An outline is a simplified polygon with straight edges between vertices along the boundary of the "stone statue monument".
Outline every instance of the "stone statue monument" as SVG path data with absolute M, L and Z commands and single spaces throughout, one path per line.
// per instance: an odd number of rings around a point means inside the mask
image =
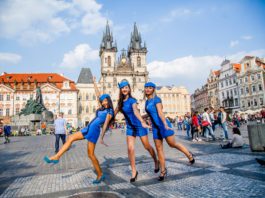
M 41 90 L 39 87 L 37 87 L 36 92 L 36 99 L 34 100 L 31 98 L 28 100 L 25 106 L 21 111 L 19 114 L 20 115 L 25 115 L 36 114 L 40 114 L 46 110 L 45 106 L 44 106 Z

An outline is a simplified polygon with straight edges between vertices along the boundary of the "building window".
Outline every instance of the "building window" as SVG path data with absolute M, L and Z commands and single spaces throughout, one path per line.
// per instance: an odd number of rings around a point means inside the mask
M 229 91 L 227 91 L 227 97 L 229 97 Z
M 17 101 L 21 99 L 20 98 L 19 96 L 16 96 L 16 99 Z
M 240 79 L 240 84 L 242 84 L 242 79 Z
M 262 88 L 262 84 L 259 84 L 258 87 L 259 87 L 259 91 L 260 91 L 264 90 Z
M 230 94 L 232 98 L 233 96 L 233 90 L 230 90 Z
M 111 64 L 111 58 L 112 57 L 108 56 L 108 65 L 110 68 Z
M 261 79 L 261 75 L 259 74 L 257 74 L 257 78 L 260 79 Z
M 137 58 L 137 66 L 140 67 L 141 65 L 141 57 L 139 55 Z
M 257 103 L 257 101 L 254 97 L 254 106 L 255 106 L 259 105 Z
M 236 77 L 233 78 L 233 82 L 235 85 L 236 81 Z
M 82 106 L 80 104 L 79 108 L 79 112 L 81 115 L 82 111 Z
M 263 98 L 260 98 L 260 104 L 262 107 L 263 103 Z
M 221 82 L 221 87 L 223 87 L 223 82 Z
M 256 86 L 254 84 L 252 87 L 252 91 L 255 92 L 256 92 Z
M 254 75 L 251 75 L 251 80 L 254 81 L 255 80 Z
M 86 100 L 89 100 L 89 97 L 87 93 L 86 96 Z
M 248 107 L 250 107 L 250 101 L 248 99 Z
M 229 84 L 232 85 L 232 81 L 230 77 L 229 82 Z
M 247 86 L 246 88 L 246 94 L 250 93 L 249 92 L 249 88 Z
M 234 90 L 234 95 L 237 95 L 237 91 L 235 87 Z
M 4 95 L 0 94 L 0 101 L 3 101 L 3 96 Z
M 11 95 L 7 94 L 6 99 L 8 101 L 10 101 L 10 96 Z
M 223 99 L 225 96 L 223 91 L 222 94 Z
M 241 89 L 241 95 L 245 94 L 244 93 L 244 91 L 242 87 Z
M 3 109 L 0 109 L 0 116 L 3 116 Z
M 228 86 L 228 80 L 226 80 L 226 86 Z
M 245 82 L 248 82 L 248 79 L 246 75 L 245 80 Z
M 238 99 L 236 97 L 235 102 L 235 106 L 238 106 Z
M 244 109 L 245 105 L 245 101 L 242 101 L 242 106 Z
M 20 114 L 19 113 L 19 108 L 15 108 L 17 109 L 14 111 L 16 111 L 16 115 Z
M 108 83 L 108 88 L 111 88 L 111 83 Z
M 6 116 L 9 116 L 10 114 L 10 109 L 8 107 L 6 110 Z
M 89 113 L 89 109 L 87 105 L 86 109 L 86 113 Z

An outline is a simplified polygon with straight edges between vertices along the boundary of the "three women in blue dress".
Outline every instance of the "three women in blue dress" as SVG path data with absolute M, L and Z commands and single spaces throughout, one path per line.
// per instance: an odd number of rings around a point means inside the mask
M 96 94 L 100 104 L 100 108 L 96 112 L 96 117 L 91 121 L 89 125 L 78 132 L 70 136 L 67 141 L 59 151 L 58 153 L 50 158 L 46 156 L 44 159 L 47 163 L 58 163 L 61 156 L 70 148 L 71 144 L 75 141 L 86 139 L 88 140 L 88 156 L 92 162 L 97 174 L 97 179 L 92 182 L 96 184 L 104 180 L 105 178 L 98 161 L 94 153 L 96 144 L 100 134 L 100 127 L 102 126 L 101 144 L 105 144 L 103 138 L 108 127 L 118 112 L 120 112 L 124 115 L 126 123 L 126 133 L 127 139 L 128 159 L 129 157 L 132 172 L 132 176 L 129 182 L 134 182 L 137 180 L 138 172 L 136 169 L 135 160 L 135 143 L 136 137 L 140 137 L 142 143 L 144 147 L 150 154 L 154 161 L 155 167 L 153 172 L 158 173 L 161 168 L 159 179 L 157 180 L 162 181 L 167 174 L 167 170 L 165 164 L 165 159 L 163 149 L 163 139 L 165 139 L 170 147 L 176 148 L 185 154 L 192 165 L 195 161 L 193 155 L 182 145 L 175 142 L 174 132 L 169 121 L 165 119 L 163 112 L 162 102 L 160 98 L 155 95 L 156 84 L 149 82 L 145 84 L 145 96 L 147 99 L 145 109 L 151 120 L 152 125 L 153 137 L 158 155 L 158 161 L 154 149 L 150 144 L 148 138 L 148 133 L 147 128 L 151 128 L 142 117 L 137 107 L 137 100 L 132 97 L 130 85 L 126 80 L 118 84 L 120 90 L 118 104 L 114 112 L 113 109 L 112 100 L 108 94 L 104 94 L 100 96 L 100 93 L 98 89 L 94 77 L 94 85 Z

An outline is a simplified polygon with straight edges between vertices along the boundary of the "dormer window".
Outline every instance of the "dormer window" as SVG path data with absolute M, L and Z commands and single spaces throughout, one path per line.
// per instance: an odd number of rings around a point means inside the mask
M 65 89 L 69 89 L 69 81 L 64 81 L 63 84 L 63 88 Z

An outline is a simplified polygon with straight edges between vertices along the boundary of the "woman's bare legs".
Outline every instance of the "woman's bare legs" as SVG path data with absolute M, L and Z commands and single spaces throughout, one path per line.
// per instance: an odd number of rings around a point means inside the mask
M 96 171 L 97 175 L 97 179 L 100 179 L 103 174 L 97 158 L 96 157 L 94 153 L 96 144 L 92 143 L 93 142 L 88 142 L 87 150 L 88 152 L 88 156 L 92 162 L 93 165 Z
M 133 136 L 127 136 L 127 144 L 128 154 L 128 158 L 129 158 L 132 171 L 132 178 L 135 177 L 136 173 L 135 158 L 135 151 L 134 147 L 135 143 L 135 137 Z
M 69 149 L 71 145 L 74 141 L 83 140 L 84 138 L 81 132 L 76 132 L 76 133 L 70 136 L 69 137 L 65 143 L 62 147 L 57 154 L 49 158 L 51 160 L 59 160 L 62 155 Z
M 163 140 L 158 139 L 154 139 L 155 144 L 158 156 L 158 158 L 161 170 L 160 172 L 166 171 L 165 170 L 165 158 L 163 148 Z
M 186 155 L 189 160 L 192 160 L 193 158 L 192 154 L 186 149 L 187 148 L 182 145 L 183 144 L 176 143 L 174 135 L 167 137 L 166 140 L 168 144 L 170 147 L 178 149 L 180 151 Z
M 148 136 L 147 135 L 145 136 L 140 137 L 141 140 L 144 147 L 150 154 L 154 161 L 155 165 L 155 169 L 157 169 L 159 165 L 158 166 L 158 162 L 154 148 L 152 147 L 148 140 Z

